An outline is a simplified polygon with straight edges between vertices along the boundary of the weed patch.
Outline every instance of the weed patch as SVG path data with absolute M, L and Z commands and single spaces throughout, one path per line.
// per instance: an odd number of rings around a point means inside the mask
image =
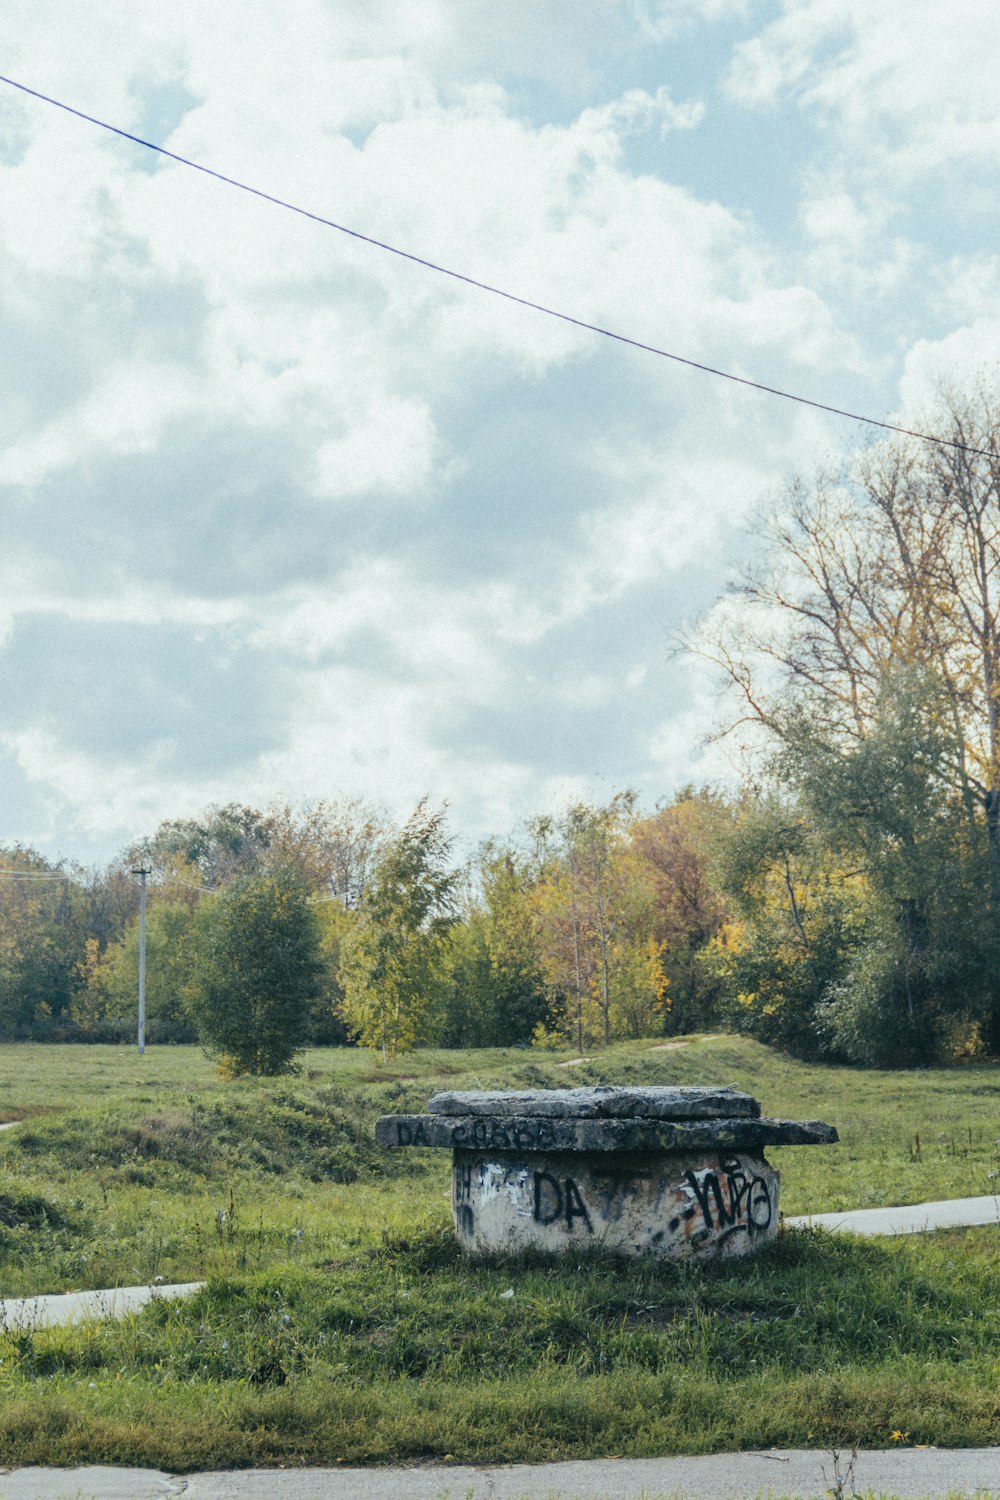
M 5 1231 L 24 1228 L 38 1230 L 47 1227 L 61 1227 L 65 1222 L 65 1215 L 55 1203 L 39 1194 L 25 1191 L 13 1192 L 8 1190 L 0 1192 L 0 1238 Z

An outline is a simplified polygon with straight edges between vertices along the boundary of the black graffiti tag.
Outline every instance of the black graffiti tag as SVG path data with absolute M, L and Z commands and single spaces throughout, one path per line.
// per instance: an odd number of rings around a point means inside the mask
M 772 1207 L 770 1194 L 766 1183 L 759 1177 L 753 1177 L 748 1200 L 749 1223 L 754 1229 L 760 1231 L 766 1230 L 770 1224 L 772 1216 Z
M 471 1200 L 472 1192 L 472 1180 L 473 1170 L 471 1165 L 467 1162 L 456 1162 L 454 1176 L 456 1202 L 466 1202 Z
M 722 1175 L 712 1169 L 697 1176 L 689 1170 L 684 1176 L 695 1196 L 706 1227 L 709 1231 L 721 1230 L 731 1233 L 745 1231 L 752 1234 L 765 1231 L 771 1223 L 772 1209 L 770 1192 L 766 1181 L 758 1175 L 748 1175 L 736 1161 L 723 1166 Z
M 567 1178 L 561 1183 L 549 1173 L 534 1172 L 534 1196 L 533 1217 L 536 1222 L 543 1225 L 553 1224 L 558 1218 L 565 1217 L 567 1230 L 572 1230 L 574 1219 L 581 1219 L 588 1232 L 593 1233 L 591 1220 L 577 1185 L 572 1178 Z
M 469 1237 L 474 1233 L 475 1223 L 472 1189 L 473 1169 L 470 1163 L 456 1163 L 453 1179 L 454 1187 L 455 1212 L 459 1231 Z

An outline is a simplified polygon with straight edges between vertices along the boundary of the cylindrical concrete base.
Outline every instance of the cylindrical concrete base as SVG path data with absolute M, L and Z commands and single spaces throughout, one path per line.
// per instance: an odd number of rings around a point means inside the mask
M 459 1242 L 470 1252 L 511 1254 L 528 1248 L 562 1255 L 593 1247 L 625 1255 L 671 1259 L 746 1255 L 777 1236 L 780 1176 L 761 1155 L 742 1151 L 671 1153 L 501 1153 L 456 1148 L 453 1154 L 453 1213 Z

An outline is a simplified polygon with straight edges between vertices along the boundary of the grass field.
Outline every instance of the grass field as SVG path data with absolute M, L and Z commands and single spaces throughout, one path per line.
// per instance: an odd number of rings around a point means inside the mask
M 752 1262 L 700 1268 L 577 1260 L 468 1263 L 450 1235 L 447 1152 L 381 1152 L 372 1143 L 375 1115 L 422 1106 L 437 1086 L 555 1086 L 599 1081 L 733 1083 L 759 1095 L 766 1113 L 831 1120 L 842 1133 L 838 1147 L 768 1151 L 782 1173 L 782 1206 L 788 1214 L 990 1193 L 1000 1151 L 1000 1067 L 870 1074 L 797 1064 L 746 1040 L 717 1036 L 669 1050 L 631 1043 L 567 1070 L 564 1055 L 521 1052 L 422 1052 L 383 1066 L 361 1051 L 312 1051 L 298 1079 L 222 1081 L 196 1048 L 121 1049 L 22 1045 L 0 1048 L 0 1119 L 22 1122 L 0 1136 L 0 1296 L 20 1296 L 118 1284 L 209 1279 L 190 1302 L 160 1304 L 125 1322 L 29 1333 L 0 1330 L 0 1462 L 149 1464 L 173 1470 L 274 1463 L 376 1463 L 427 1458 L 490 1461 L 714 1451 L 750 1447 L 890 1446 L 894 1431 L 910 1443 L 983 1444 L 1000 1441 L 1000 1231 L 991 1228 L 872 1243 L 793 1231 Z

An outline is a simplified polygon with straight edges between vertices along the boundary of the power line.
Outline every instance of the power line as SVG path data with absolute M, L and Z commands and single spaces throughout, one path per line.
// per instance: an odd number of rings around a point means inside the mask
M 168 149 L 1 74 L 0 82 L 168 159 L 347 236 L 462 283 L 563 322 L 636 349 L 758 391 L 889 432 L 909 436 L 934 445 L 1000 461 L 1000 454 L 856 413 L 699 362 L 569 314 L 485 282 L 347 226 Z

